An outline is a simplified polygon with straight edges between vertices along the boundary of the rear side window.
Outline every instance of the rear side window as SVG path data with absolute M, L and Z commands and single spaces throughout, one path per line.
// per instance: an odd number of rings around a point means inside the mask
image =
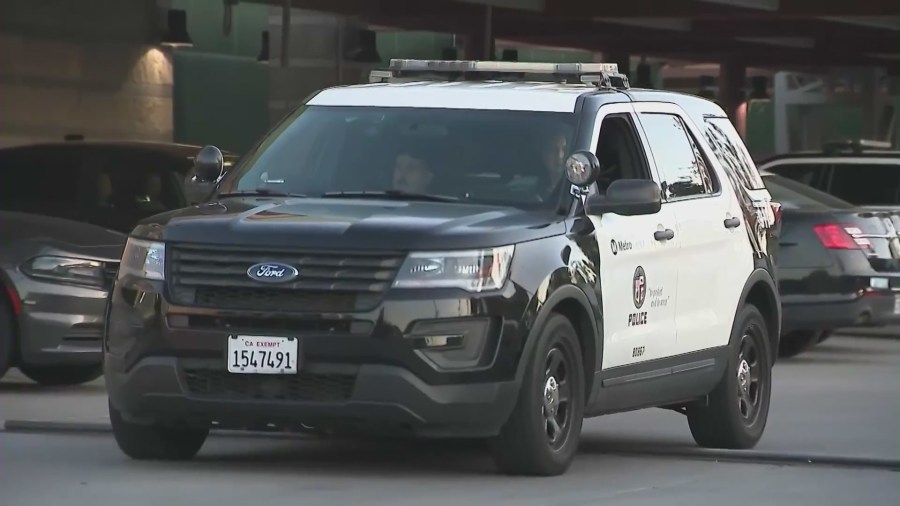
M 41 147 L 39 148 L 13 148 L 0 152 L 0 209 L 11 211 L 29 212 L 56 217 L 74 218 L 77 214 L 81 186 L 79 176 L 80 162 L 79 157 L 75 150 L 55 147 Z
M 695 146 L 685 125 L 678 116 L 659 113 L 642 113 L 641 120 L 660 174 L 667 200 L 713 194 L 715 189 L 704 160 Z
M 781 176 L 811 186 L 820 190 L 827 191 L 829 186 L 828 181 L 828 172 L 829 166 L 818 163 L 787 163 L 770 166 L 772 167 L 766 169 L 767 171 L 772 172 Z
M 797 208 L 812 208 L 853 209 L 853 204 L 793 180 L 776 175 L 768 175 L 763 177 L 766 186 L 773 199 L 786 207 Z
M 900 203 L 900 163 L 896 164 L 838 164 L 833 166 L 832 171 L 831 185 L 829 193 L 858 205 L 895 205 Z
M 715 155 L 724 168 L 735 176 L 745 188 L 753 190 L 764 189 L 765 185 L 740 136 L 728 118 L 711 117 L 705 120 L 705 136 Z

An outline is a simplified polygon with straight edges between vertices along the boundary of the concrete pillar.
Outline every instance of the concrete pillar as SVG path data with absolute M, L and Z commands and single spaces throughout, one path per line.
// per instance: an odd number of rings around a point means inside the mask
M 494 60 L 496 51 L 493 33 L 493 8 L 489 4 L 483 7 L 482 16 L 477 20 L 473 20 L 473 27 L 464 34 L 464 50 L 465 58 L 471 60 Z
M 729 60 L 720 64 L 719 83 L 719 103 L 725 111 L 730 119 L 734 122 L 736 112 L 738 107 L 743 100 L 743 90 L 746 80 L 746 66 L 742 62 Z

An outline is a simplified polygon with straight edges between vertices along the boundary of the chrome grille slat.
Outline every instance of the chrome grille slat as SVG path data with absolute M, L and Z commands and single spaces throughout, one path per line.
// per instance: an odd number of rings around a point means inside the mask
M 345 312 L 364 311 L 374 308 L 388 289 L 404 259 L 404 253 L 395 252 L 282 251 L 267 249 L 224 247 L 199 245 L 171 244 L 167 252 L 167 271 L 170 295 L 177 304 L 206 307 L 282 312 Z M 294 266 L 300 273 L 295 280 L 282 284 L 267 284 L 254 281 L 247 276 L 247 270 L 253 265 L 267 262 L 278 262 Z

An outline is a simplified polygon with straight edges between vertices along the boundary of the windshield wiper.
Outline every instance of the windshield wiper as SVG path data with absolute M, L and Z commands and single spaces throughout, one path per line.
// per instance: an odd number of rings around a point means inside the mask
M 284 197 L 291 197 L 306 198 L 308 195 L 303 194 L 283 192 L 263 187 L 259 187 L 254 190 L 222 193 L 216 196 L 220 198 L 224 197 L 247 196 L 261 196 Z
M 385 191 L 354 191 L 326 192 L 320 197 L 325 198 L 364 198 L 406 200 L 415 200 L 437 202 L 459 202 L 458 198 L 450 196 L 411 192 L 407 192 L 398 190 L 387 190 Z

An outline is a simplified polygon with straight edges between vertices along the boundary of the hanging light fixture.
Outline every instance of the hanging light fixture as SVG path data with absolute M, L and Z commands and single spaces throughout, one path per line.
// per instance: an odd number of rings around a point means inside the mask
M 167 23 L 166 32 L 160 43 L 163 45 L 171 47 L 189 47 L 194 45 L 187 31 L 187 19 L 185 10 L 173 9 L 169 9 L 167 13 Z

